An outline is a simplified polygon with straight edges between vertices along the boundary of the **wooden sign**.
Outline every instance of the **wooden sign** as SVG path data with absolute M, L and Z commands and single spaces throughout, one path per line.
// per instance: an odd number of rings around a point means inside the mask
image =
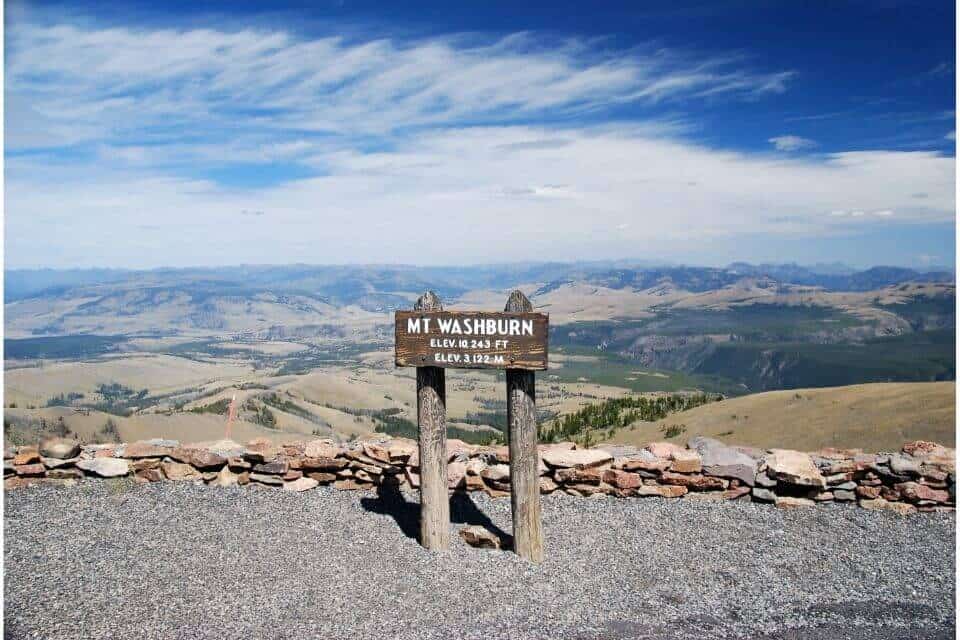
M 427 366 L 453 368 L 545 370 L 547 366 L 548 326 L 549 315 L 540 313 L 444 312 L 396 311 L 395 316 L 395 361 L 397 366 Z

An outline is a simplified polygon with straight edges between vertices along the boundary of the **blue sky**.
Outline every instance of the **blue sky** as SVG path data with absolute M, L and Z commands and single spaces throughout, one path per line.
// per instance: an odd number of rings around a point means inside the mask
M 11 3 L 6 9 L 6 267 L 139 267 L 302 262 L 312 263 L 389 262 L 432 264 L 625 258 L 711 264 L 740 260 L 953 266 L 955 249 L 955 20 L 952 2 L 819 2 L 473 3 L 381 3 L 344 1 L 325 3 L 167 3 Z

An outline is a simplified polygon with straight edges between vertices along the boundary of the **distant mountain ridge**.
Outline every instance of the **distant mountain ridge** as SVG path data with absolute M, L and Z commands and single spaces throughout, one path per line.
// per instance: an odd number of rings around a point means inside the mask
M 365 308 L 398 302 L 395 293 L 434 289 L 443 297 L 456 297 L 467 291 L 486 288 L 504 288 L 524 283 L 546 283 L 535 293 L 539 295 L 570 282 L 581 282 L 616 289 L 646 290 L 665 283 L 690 292 L 703 292 L 731 285 L 745 278 L 762 278 L 780 283 L 818 287 L 831 291 L 866 291 L 910 281 L 955 282 L 955 273 L 950 271 L 923 272 L 903 267 L 880 266 L 858 271 L 839 265 L 752 264 L 739 262 L 723 267 L 707 267 L 591 262 L 587 263 L 539 263 L 454 267 L 429 267 L 374 265 L 324 266 L 304 265 L 163 269 L 141 271 L 106 269 L 72 270 L 9 270 L 5 272 L 5 302 L 37 297 L 57 296 L 72 290 L 108 285 L 120 287 L 185 289 L 198 294 L 208 293 L 246 295 L 264 292 L 279 294 L 304 294 L 329 300 L 332 304 L 359 304 Z

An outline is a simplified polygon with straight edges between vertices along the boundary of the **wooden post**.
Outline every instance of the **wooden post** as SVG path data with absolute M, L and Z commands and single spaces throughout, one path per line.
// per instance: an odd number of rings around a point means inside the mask
M 432 366 L 417 367 L 417 395 L 421 509 L 420 542 L 426 548 L 432 550 L 446 550 L 449 545 L 450 510 L 448 492 L 446 439 L 445 373 L 443 368 Z M 442 311 L 442 304 L 438 296 L 431 291 L 427 291 L 418 300 L 414 307 L 414 311 Z
M 533 562 L 540 562 L 543 558 L 543 538 L 541 520 L 535 393 L 535 375 L 533 371 L 508 368 L 506 372 L 508 429 L 514 545 L 516 553 L 522 557 Z M 508 312 L 532 312 L 532 304 L 520 290 L 514 290 L 510 295 L 504 310 Z

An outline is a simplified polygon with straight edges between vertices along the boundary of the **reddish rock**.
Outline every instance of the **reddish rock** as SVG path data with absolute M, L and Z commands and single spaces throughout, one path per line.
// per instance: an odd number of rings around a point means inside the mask
M 669 442 L 654 442 L 646 445 L 645 449 L 658 458 L 669 459 L 673 453 L 682 452 L 686 451 L 685 447 Z
M 485 528 L 478 525 L 472 525 L 461 528 L 459 532 L 460 537 L 469 545 L 476 548 L 487 549 L 500 549 L 502 545 L 500 539 L 497 535 Z
M 65 480 L 63 479 L 75 479 L 77 480 L 85 478 L 84 474 L 80 469 L 74 468 L 58 468 L 48 470 L 47 475 L 48 478 Z
M 562 483 L 599 485 L 603 480 L 604 471 L 597 469 L 558 469 L 554 475 L 556 480 Z
M 638 474 L 616 469 L 610 469 L 603 472 L 602 480 L 616 488 L 621 489 L 633 489 L 642 486 L 642 479 Z
M 45 438 L 40 444 L 38 451 L 42 457 L 63 460 L 74 458 L 78 456 L 80 452 L 80 445 L 76 440 L 59 437 Z
M 881 490 L 879 486 L 861 486 L 856 487 L 855 493 L 861 498 L 870 500 L 879 498 Z
M 603 466 L 613 460 L 613 456 L 604 451 L 592 449 L 562 450 L 557 449 L 548 451 L 542 454 L 543 461 L 552 468 L 564 468 L 585 469 Z
M 917 457 L 924 457 L 933 454 L 942 454 L 947 451 L 945 447 L 937 443 L 926 441 L 918 440 L 905 443 L 902 448 L 902 452 Z
M 389 451 L 386 447 L 376 444 L 363 442 L 362 445 L 362 449 L 367 456 L 377 461 L 389 464 L 391 463 L 391 457 Z
M 173 449 L 168 456 L 175 460 L 192 466 L 200 470 L 217 470 L 227 463 L 227 459 L 210 451 L 203 449 L 194 449 L 180 447 Z
M 702 471 L 702 464 L 700 456 L 695 452 L 687 450 L 673 452 L 670 457 L 670 471 L 677 473 L 698 473 Z
M 828 476 L 833 476 L 839 474 L 851 474 L 857 470 L 857 464 L 852 460 L 842 460 L 844 461 L 839 461 L 824 467 L 821 470 L 822 474 Z
M 773 449 L 765 460 L 767 467 L 767 474 L 771 477 L 791 485 L 811 487 L 824 488 L 826 483 L 820 472 L 809 455 L 801 452 L 783 449 Z
M 325 472 L 311 472 L 306 474 L 306 476 L 316 481 L 320 484 L 328 484 L 337 480 L 337 476 L 331 473 Z
M 43 478 L 31 477 L 11 477 L 4 480 L 4 489 L 9 490 L 23 488 L 41 484 Z
M 175 481 L 193 481 L 202 479 L 201 473 L 189 464 L 169 461 L 165 461 L 160 464 L 164 474 L 169 479 Z
M 678 498 L 686 494 L 688 490 L 685 486 L 675 485 L 661 485 L 657 484 L 649 485 L 645 484 L 635 489 L 637 496 L 658 496 L 668 498 Z
M 243 456 L 245 460 L 255 463 L 264 463 L 269 462 L 277 457 L 278 451 L 267 438 L 257 438 L 247 443 Z
M 284 481 L 294 481 L 303 477 L 304 475 L 302 471 L 290 469 L 282 476 Z
M 14 470 L 18 476 L 43 476 L 46 472 L 46 467 L 41 463 L 37 462 L 37 463 L 14 465 Z
M 896 490 L 902 495 L 904 499 L 910 502 L 927 501 L 942 503 L 948 502 L 950 498 L 948 491 L 935 489 L 915 482 L 906 482 L 895 485 Z
M 888 501 L 897 501 L 901 499 L 901 495 L 899 491 L 893 487 L 885 486 L 880 486 L 880 497 Z
M 355 479 L 344 479 L 342 480 L 338 480 L 333 483 L 334 488 L 341 490 L 362 490 L 369 489 L 373 487 L 371 483 L 359 481 Z
M 390 442 L 388 446 L 388 450 L 390 457 L 390 462 L 397 464 L 407 463 L 418 451 L 418 443 L 408 440 L 401 440 L 397 439 Z
M 349 465 L 348 461 L 342 458 L 318 457 L 305 457 L 300 462 L 301 469 L 305 471 L 335 471 L 343 469 Z
M 697 474 L 681 474 L 670 472 L 663 472 L 660 478 L 660 483 L 671 485 L 684 486 L 692 490 L 698 491 L 723 490 L 728 487 L 728 482 L 721 478 L 704 476 Z
M 168 455 L 173 451 L 173 447 L 165 447 L 143 441 L 138 441 L 126 445 L 124 449 L 123 457 L 131 459 L 150 458 L 161 458 Z
M 163 472 L 160 468 L 148 468 L 146 469 L 142 469 L 134 472 L 134 480 L 141 483 L 157 482 L 165 479 Z
M 615 462 L 612 467 L 633 472 L 642 471 L 656 474 L 668 469 L 671 463 L 667 460 L 650 460 L 639 458 L 629 458 Z
M 314 488 L 319 485 L 317 481 L 308 477 L 302 477 L 292 481 L 284 482 L 283 486 L 284 491 L 296 492 L 302 492 Z
M 727 500 L 734 500 L 749 495 L 751 491 L 751 487 L 747 486 L 742 486 L 732 487 L 723 492 L 723 498 Z
M 466 470 L 466 463 L 457 461 L 447 463 L 447 473 L 448 489 L 460 489 L 465 486 Z
M 115 455 L 115 448 L 111 446 L 107 446 L 97 449 L 94 453 L 94 459 L 103 458 L 113 458 Z
M 41 457 L 37 448 L 25 446 L 19 448 L 13 459 L 13 464 L 16 466 L 20 466 L 33 464 L 41 462 Z
M 303 455 L 308 458 L 336 458 L 341 452 L 341 448 L 333 443 L 331 440 L 324 439 L 312 441 L 306 444 L 304 448 Z
M 811 500 L 803 498 L 786 496 L 777 496 L 774 502 L 775 506 L 780 509 L 790 509 L 807 507 L 811 507 L 816 504 Z
M 161 463 L 161 459 L 157 458 L 141 458 L 129 463 L 130 469 L 134 471 L 134 472 L 143 470 L 160 468 Z
M 830 501 L 834 500 L 834 493 L 831 491 L 823 491 L 813 490 L 810 495 L 809 498 L 816 502 L 823 502 Z
M 541 476 L 539 479 L 539 488 L 541 494 L 549 494 L 557 490 L 559 486 L 553 479 L 548 476 Z

